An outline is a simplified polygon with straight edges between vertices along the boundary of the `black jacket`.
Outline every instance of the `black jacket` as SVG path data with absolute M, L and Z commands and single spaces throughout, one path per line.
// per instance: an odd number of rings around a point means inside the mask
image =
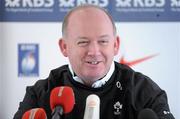
M 49 102 L 50 102 L 49 95 L 50 97 L 50 91 L 55 87 L 66 85 L 72 87 L 75 95 L 75 105 L 73 109 L 70 113 L 64 115 L 63 119 L 83 119 L 86 101 L 87 96 L 91 94 L 95 94 L 99 96 L 100 100 L 100 119 L 137 119 L 138 112 L 145 108 L 150 108 L 155 111 L 159 118 L 160 119 L 174 119 L 171 113 L 165 113 L 170 112 L 165 91 L 161 90 L 158 85 L 154 83 L 151 79 L 144 75 L 140 73 L 133 71 L 130 67 L 115 62 L 115 70 L 109 81 L 106 84 L 99 88 L 94 88 L 88 87 L 84 85 L 74 81 L 67 65 L 65 65 L 56 69 L 52 70 L 48 78 L 44 80 L 40 80 L 35 83 L 35 85 L 27 87 L 25 96 L 23 100 L 20 104 L 19 108 L 14 117 L 14 119 L 21 119 L 22 115 L 28 110 L 34 108 L 40 107 L 45 109 L 48 119 L 51 119 L 51 115 L 52 111 L 51 111 Z

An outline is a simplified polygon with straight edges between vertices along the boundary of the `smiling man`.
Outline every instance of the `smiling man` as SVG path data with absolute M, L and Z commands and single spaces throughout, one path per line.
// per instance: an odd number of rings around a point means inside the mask
M 102 78 L 107 74 L 109 70 L 111 65 L 114 65 L 112 61 L 113 61 L 113 57 L 118 53 L 119 45 L 119 39 L 116 35 L 116 34 L 115 28 L 109 17 L 105 12 L 100 9 L 95 9 L 91 7 L 89 7 L 83 6 L 85 7 L 77 8 L 76 11 L 70 13 L 68 17 L 65 18 L 66 23 L 63 28 L 63 38 L 59 41 L 59 45 L 61 48 L 62 52 L 64 56 L 68 57 L 73 70 L 77 76 L 81 79 L 83 83 L 89 86 L 93 84 L 95 82 Z
M 103 9 L 99 7 L 91 5 L 82 5 L 71 10 L 64 19 L 62 30 L 62 37 L 59 41 L 59 46 L 63 55 L 69 59 L 69 65 L 65 65 L 51 71 L 50 76 L 44 80 L 40 80 L 33 86 L 28 87 L 24 99 L 20 104 L 19 110 L 18 110 L 13 119 L 21 119 L 22 115 L 28 110 L 34 108 L 41 108 L 45 109 L 48 119 L 51 119 L 51 112 L 49 101 L 49 96 L 52 89 L 59 86 L 69 86 L 73 89 L 75 98 L 75 104 L 73 110 L 67 114 L 63 114 L 63 119 L 83 119 L 86 103 L 86 98 L 91 94 L 96 94 L 100 99 L 100 110 L 99 114 L 101 119 L 137 119 L 139 112 L 145 109 L 155 113 L 154 115 L 158 116 L 159 119 L 175 119 L 169 110 L 166 93 L 154 82 L 146 76 L 133 70 L 127 66 L 113 61 L 114 56 L 118 53 L 120 41 L 116 33 L 116 29 L 113 21 L 110 15 Z

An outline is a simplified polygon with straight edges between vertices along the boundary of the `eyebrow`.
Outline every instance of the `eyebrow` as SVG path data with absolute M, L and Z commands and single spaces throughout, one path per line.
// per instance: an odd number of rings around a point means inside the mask
M 106 35 L 102 35 L 99 37 L 109 37 L 109 35 L 108 35 L 104 34 Z
M 79 39 L 90 39 L 87 37 L 81 36 L 83 37 L 80 36 L 76 38 Z
M 109 38 L 111 36 L 107 35 L 102 35 L 98 38 Z
M 111 36 L 104 34 L 106 35 L 102 35 L 98 37 L 100 38 L 109 38 Z M 90 39 L 88 37 L 84 36 L 81 36 L 77 37 L 77 39 Z

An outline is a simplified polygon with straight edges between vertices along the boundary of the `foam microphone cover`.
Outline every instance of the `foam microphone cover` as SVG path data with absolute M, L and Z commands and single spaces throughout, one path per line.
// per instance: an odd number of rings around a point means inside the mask
M 92 94 L 88 96 L 86 100 L 86 104 L 84 116 L 84 119 L 99 119 L 100 107 L 100 100 L 98 96 L 94 94 Z
M 57 87 L 52 90 L 50 96 L 50 106 L 52 111 L 54 110 L 56 106 L 62 106 L 64 112 L 62 113 L 67 113 L 71 112 L 73 108 L 75 103 L 74 94 L 74 93 L 71 87 L 65 86 L 60 86 L 62 87 Z
M 138 119 L 158 119 L 158 117 L 154 111 L 151 109 L 148 108 L 141 110 L 138 115 Z
M 42 108 L 34 108 L 32 109 L 31 109 L 25 112 L 23 115 L 22 119 L 47 119 L 47 117 L 44 109 Z

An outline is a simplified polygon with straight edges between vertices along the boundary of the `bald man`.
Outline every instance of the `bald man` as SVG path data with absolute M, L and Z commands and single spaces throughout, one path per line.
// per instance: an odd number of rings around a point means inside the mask
M 37 81 L 35 85 L 27 87 L 26 95 L 20 105 L 19 109 L 13 119 L 21 119 L 22 115 L 28 110 L 34 108 L 44 108 L 46 112 L 48 119 L 52 118 L 49 100 L 49 96 L 52 89 L 59 86 L 69 86 L 73 89 L 75 98 L 75 104 L 73 110 L 67 114 L 63 114 L 63 119 L 83 119 L 86 103 L 86 98 L 91 94 L 96 94 L 100 99 L 100 110 L 99 114 L 101 119 L 137 119 L 139 112 L 144 109 L 148 108 L 154 111 L 157 116 L 161 119 L 175 119 L 171 113 L 170 114 L 166 93 L 154 82 L 146 76 L 133 70 L 129 67 L 113 61 L 114 56 L 118 54 L 120 41 L 116 33 L 116 27 L 110 15 L 103 9 L 99 7 L 91 5 L 82 5 L 73 9 L 65 16 L 62 27 L 62 37 L 59 41 L 59 46 L 63 55 L 69 59 L 69 64 L 60 67 L 51 71 L 49 77 L 46 79 Z

